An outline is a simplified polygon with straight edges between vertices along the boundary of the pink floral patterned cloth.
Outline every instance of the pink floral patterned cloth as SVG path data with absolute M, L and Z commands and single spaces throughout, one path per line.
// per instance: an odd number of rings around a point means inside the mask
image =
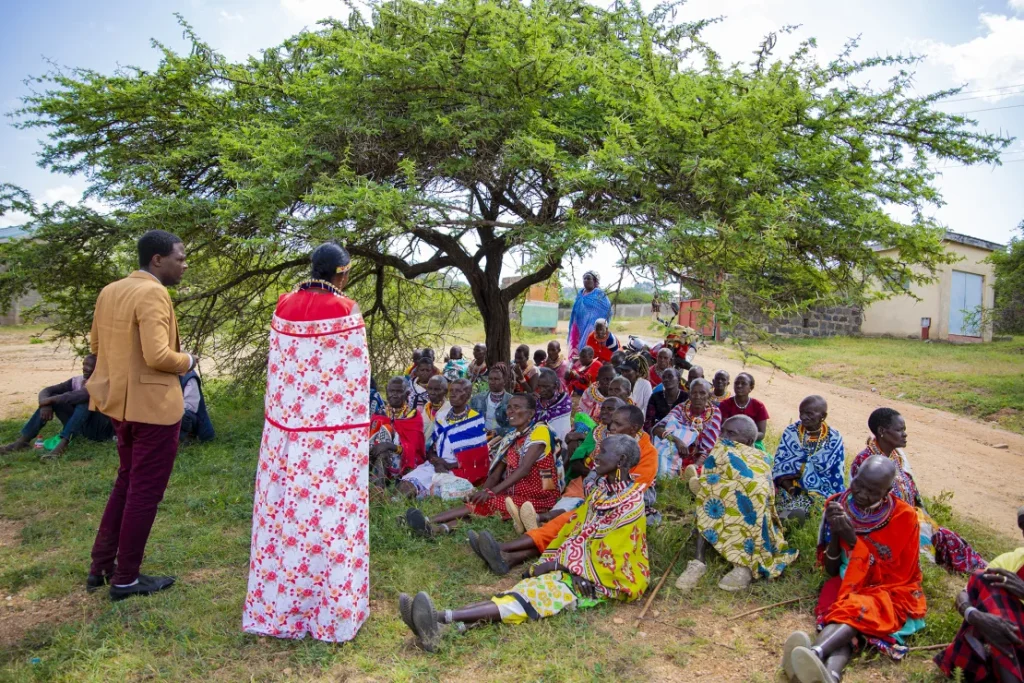
M 363 321 L 358 313 L 304 321 L 282 319 L 282 309 L 296 311 L 295 301 L 286 306 L 290 297 L 318 297 L 301 302 L 302 317 L 351 312 L 350 300 L 312 292 L 300 291 L 282 296 L 271 329 L 265 411 L 266 417 L 256 478 L 248 591 L 244 606 L 243 629 L 249 633 L 302 639 L 307 633 L 318 640 L 337 642 L 353 639 L 369 612 L 368 445 L 370 370 Z

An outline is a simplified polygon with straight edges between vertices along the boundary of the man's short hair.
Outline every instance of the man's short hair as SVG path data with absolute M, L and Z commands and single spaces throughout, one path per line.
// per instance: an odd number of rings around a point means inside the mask
M 159 255 L 165 257 L 170 255 L 175 244 L 182 243 L 181 239 L 172 233 L 157 229 L 148 231 L 138 240 L 137 247 L 139 263 L 139 268 L 148 268 L 154 256 Z

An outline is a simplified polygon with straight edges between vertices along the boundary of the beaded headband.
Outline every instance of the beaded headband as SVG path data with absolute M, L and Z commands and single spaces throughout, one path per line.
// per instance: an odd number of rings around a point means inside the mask
M 351 265 L 351 262 L 343 266 L 340 266 L 336 268 L 336 274 L 341 274 L 346 272 L 350 269 Z

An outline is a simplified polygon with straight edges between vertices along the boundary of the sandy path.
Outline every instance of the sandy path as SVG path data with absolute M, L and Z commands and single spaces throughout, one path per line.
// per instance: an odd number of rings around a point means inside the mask
M 23 416 L 35 409 L 39 392 L 42 388 L 65 381 L 75 375 L 81 374 L 81 364 L 68 346 L 58 347 L 53 343 L 31 344 L 31 333 L 21 329 L 0 328 L 0 419 L 9 419 Z
M 953 493 L 952 505 L 957 511 L 1018 540 L 1020 533 L 1016 526 L 1015 512 L 1024 502 L 1024 437 L 966 417 L 893 399 L 871 391 L 846 388 L 802 376 L 790 375 L 766 367 L 751 365 L 747 369 L 757 380 L 754 395 L 766 404 L 775 427 L 779 428 L 798 419 L 798 403 L 807 395 L 820 394 L 829 401 L 828 423 L 843 433 L 847 455 L 861 451 L 868 435 L 867 418 L 876 407 L 891 406 L 903 415 L 908 425 L 908 453 L 918 483 L 925 495 L 934 496 L 945 490 Z M 697 356 L 709 379 L 716 369 L 724 368 L 734 376 L 743 369 L 742 363 L 729 358 L 722 348 L 708 348 Z M 994 445 L 1005 445 L 1006 449 L 996 449 Z M 898 386 L 891 391 L 898 394 Z

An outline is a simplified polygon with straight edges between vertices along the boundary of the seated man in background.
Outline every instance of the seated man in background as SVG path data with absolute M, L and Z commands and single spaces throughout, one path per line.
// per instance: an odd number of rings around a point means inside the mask
M 194 369 L 179 378 L 183 393 L 184 405 L 184 412 L 180 428 L 179 443 L 182 443 L 193 438 L 201 442 L 211 441 L 216 435 L 208 413 L 202 388 L 202 380 Z
M 431 436 L 433 432 L 435 422 L 445 416 L 450 409 L 447 398 L 449 387 L 448 381 L 441 375 L 435 375 L 428 380 L 426 389 L 427 401 L 422 407 L 421 412 L 423 416 L 424 430 L 424 437 L 428 447 Z
M 782 434 L 773 465 L 773 475 L 777 490 L 776 508 L 781 519 L 785 520 L 791 517 L 798 521 L 803 521 L 809 516 L 815 504 L 823 504 L 824 500 L 845 490 L 844 476 L 845 454 L 843 439 L 839 431 L 826 424 L 828 406 L 824 397 L 812 395 L 805 398 L 799 405 L 799 421 L 786 427 Z
M 63 454 L 74 436 L 81 436 L 94 441 L 110 441 L 114 436 L 114 430 L 109 418 L 98 411 L 89 411 L 89 394 L 84 385 L 95 369 L 96 356 L 91 354 L 83 359 L 82 366 L 83 374 L 69 379 L 62 383 L 44 388 L 38 395 L 38 408 L 22 429 L 20 436 L 13 442 L 0 448 L 0 453 L 8 453 L 29 448 L 46 423 L 56 416 L 63 425 L 58 444 L 42 459 L 58 458 Z
M 487 622 L 519 624 L 556 615 L 563 610 L 592 607 L 608 600 L 631 601 L 639 599 L 648 587 L 650 571 L 643 497 L 644 486 L 631 480 L 630 471 L 641 459 L 635 439 L 620 435 L 606 438 L 595 461 L 596 482 L 583 505 L 575 511 L 545 552 L 540 562 L 529 569 L 521 582 L 486 601 L 474 603 L 455 610 L 436 610 L 428 594 L 421 592 L 411 601 L 406 593 L 399 596 L 399 613 L 424 649 L 432 653 L 438 647 L 441 624 Z
M 952 678 L 959 670 L 965 683 L 981 683 L 985 681 L 996 681 L 1000 683 L 1020 683 L 1024 679 L 1024 579 L 1024 546 L 995 557 L 984 571 L 974 573 L 963 591 L 956 597 L 956 608 L 964 620 L 954 640 L 934 661 L 945 675 Z M 1017 511 L 1017 527 L 1024 532 L 1024 506 Z
M 907 652 L 903 639 L 924 627 L 926 603 L 919 560 L 920 528 L 915 509 L 892 494 L 891 490 L 897 471 L 893 462 L 883 456 L 872 456 L 864 462 L 847 491 L 828 499 L 818 541 L 818 557 L 830 579 L 822 587 L 815 612 L 820 632 L 813 644 L 807 634 L 799 631 L 792 633 L 784 646 L 782 665 L 790 680 L 797 679 L 802 683 L 837 683 L 855 648 L 867 643 L 894 659 L 901 659 Z
M 696 497 L 697 509 L 696 523 L 698 532 L 696 555 L 677 580 L 676 588 L 683 592 L 691 591 L 707 570 L 706 554 L 709 544 L 734 567 L 720 580 L 718 587 L 729 592 L 746 589 L 755 578 L 775 578 L 798 558 L 798 551 L 788 546 L 775 510 L 775 491 L 767 454 L 754 447 L 758 431 L 753 419 L 743 415 L 731 417 L 723 422 L 718 442 L 705 460 L 700 477 L 688 480 L 690 487 Z

